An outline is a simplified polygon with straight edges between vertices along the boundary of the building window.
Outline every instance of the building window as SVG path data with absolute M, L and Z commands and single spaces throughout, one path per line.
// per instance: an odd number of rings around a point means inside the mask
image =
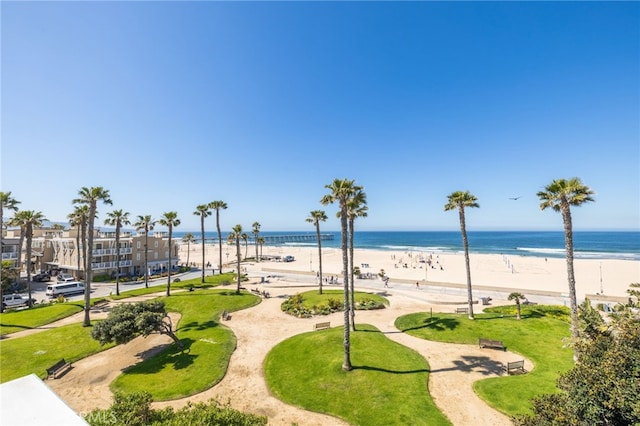
M 158 257 L 158 253 L 156 252 L 154 252 L 154 259 L 156 259 L 157 261 Z
M 137 241 L 137 249 L 140 249 L 141 247 L 141 242 L 139 241 Z
M 155 241 L 155 248 L 158 248 L 158 241 Z
M 141 260 L 141 256 L 140 253 L 137 253 L 136 256 L 136 260 L 139 261 Z

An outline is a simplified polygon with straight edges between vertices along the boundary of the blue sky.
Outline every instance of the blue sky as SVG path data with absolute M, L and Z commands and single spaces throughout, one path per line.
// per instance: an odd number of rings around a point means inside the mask
M 458 215 L 443 208 L 451 191 L 470 190 L 481 206 L 466 213 L 468 230 L 562 230 L 560 214 L 540 210 L 536 194 L 554 179 L 578 176 L 596 192 L 596 202 L 573 210 L 574 229 L 639 229 L 640 219 L 640 4 L 633 2 L 7 2 L 0 3 L 2 44 L 1 187 L 22 202 L 21 209 L 41 211 L 49 220 L 64 221 L 81 186 L 101 186 L 109 190 L 114 206 L 99 206 L 98 226 L 113 208 L 157 218 L 169 210 L 178 211 L 182 231 L 199 230 L 199 218 L 193 215 L 196 205 L 223 199 L 229 206 L 220 219 L 223 229 L 260 222 L 263 231 L 314 230 L 305 220 L 311 210 L 324 209 L 330 218 L 323 229 L 337 231 L 336 207 L 318 203 L 334 178 L 355 179 L 367 192 L 369 216 L 358 221 L 359 230 L 459 230 Z M 207 228 L 215 228 L 215 219 L 207 219 Z

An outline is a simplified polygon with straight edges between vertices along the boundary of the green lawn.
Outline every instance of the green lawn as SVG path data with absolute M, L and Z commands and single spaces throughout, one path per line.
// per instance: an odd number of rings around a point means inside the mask
M 451 424 L 433 403 L 427 389 L 429 366 L 425 359 L 416 352 L 388 339 L 372 325 L 358 324 L 359 331 L 351 333 L 351 359 L 354 369 L 349 372 L 342 371 L 343 353 L 343 327 L 297 335 L 280 343 L 270 351 L 264 363 L 267 383 L 274 395 L 288 403 L 311 411 L 329 414 L 343 419 L 354 425 L 387 425 L 391 424 L 422 425 L 446 425 Z
M 261 302 L 259 297 L 246 292 L 236 295 L 234 290 L 196 290 L 192 292 L 178 292 L 168 298 L 162 297 L 167 311 L 178 312 L 182 315 L 176 333 L 186 347 L 182 352 L 176 345 L 170 345 L 167 350 L 154 357 L 134 366 L 118 377 L 110 386 L 113 391 L 131 392 L 136 391 L 150 391 L 155 401 L 175 399 L 195 394 L 211 387 L 221 380 L 225 375 L 230 357 L 236 345 L 235 335 L 226 327 L 218 323 L 221 311 L 226 310 L 230 312 L 248 308 Z
M 83 310 L 84 302 L 76 302 L 47 304 L 36 304 L 32 309 L 8 310 L 0 315 L 0 335 L 4 335 L 42 326 L 74 314 Z
M 46 378 L 46 370 L 62 358 L 69 361 L 73 362 L 95 353 L 109 348 L 114 345 L 107 345 L 101 348 L 99 343 L 91 338 L 90 333 L 91 328 L 83 327 L 81 323 L 77 323 L 37 333 L 19 338 L 12 338 L 0 341 L 0 382 L 6 382 L 33 373 L 42 378 Z
M 573 365 L 573 351 L 565 346 L 565 340 L 570 336 L 568 321 L 557 318 L 566 318 L 567 312 L 566 308 L 556 307 L 535 306 L 523 308 L 523 320 L 516 320 L 512 307 L 488 308 L 486 313 L 477 314 L 475 322 L 462 315 L 437 313 L 431 317 L 429 313 L 416 313 L 399 317 L 395 323 L 398 328 L 411 335 L 429 340 L 477 345 L 480 337 L 496 340 L 502 340 L 509 351 L 519 353 L 531 360 L 535 366 L 534 370 L 524 375 L 489 378 L 475 383 L 474 389 L 479 396 L 492 406 L 508 415 L 527 414 L 531 412 L 531 397 L 544 393 L 551 393 L 556 391 L 555 383 L 560 373 L 569 370 Z
M 184 289 L 191 287 L 198 289 L 210 288 L 228 284 L 229 283 L 234 283 L 236 276 L 235 274 L 225 273 L 226 274 L 211 276 L 205 276 L 205 283 L 202 283 L 202 278 L 200 277 L 188 280 L 171 283 L 171 290 Z M 157 285 L 130 290 L 126 290 L 126 286 L 120 285 L 120 293 L 119 297 L 114 294 L 110 296 L 111 299 L 118 300 L 124 299 L 136 296 L 144 295 L 162 292 L 166 292 L 166 278 L 165 281 L 162 285 Z M 235 283 L 228 288 L 236 288 Z M 181 277 L 172 277 L 172 281 Z

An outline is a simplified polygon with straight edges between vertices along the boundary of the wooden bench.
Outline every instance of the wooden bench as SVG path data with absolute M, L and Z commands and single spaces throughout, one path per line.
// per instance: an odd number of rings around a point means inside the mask
M 456 308 L 455 313 L 458 314 L 468 314 L 468 308 Z
M 229 320 L 231 317 L 228 311 L 224 310 L 221 315 L 221 319 L 225 321 Z
M 55 379 L 59 376 L 58 375 L 66 371 L 71 368 L 71 363 L 66 361 L 64 360 L 66 359 L 62 359 L 56 363 L 52 366 L 46 369 L 47 375 L 48 373 L 48 378 L 51 379 L 51 378 Z
M 329 329 L 330 327 L 330 322 L 322 322 L 320 323 L 316 323 L 313 328 L 314 330 L 315 331 L 325 329 Z
M 519 360 L 521 361 L 508 362 L 506 366 L 503 365 L 502 370 L 506 372 L 507 372 L 508 375 L 515 374 L 522 374 L 527 372 L 524 368 L 524 360 Z
M 502 341 L 480 338 L 479 341 L 479 347 L 482 348 L 486 348 L 501 349 L 505 351 L 506 351 L 506 347 L 504 346 Z

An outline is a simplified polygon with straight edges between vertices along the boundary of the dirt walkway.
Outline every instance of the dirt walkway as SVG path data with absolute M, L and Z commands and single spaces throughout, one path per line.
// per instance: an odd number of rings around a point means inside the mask
M 205 401 L 215 397 L 222 402 L 230 401 L 232 406 L 240 410 L 267 416 L 271 425 L 289 425 L 296 423 L 302 426 L 345 425 L 344 421 L 328 416 L 310 412 L 285 404 L 271 395 L 264 380 L 262 364 L 269 350 L 278 343 L 299 333 L 311 331 L 317 319 L 295 319 L 283 313 L 279 307 L 285 297 L 309 289 L 286 285 L 280 288 L 267 288 L 272 297 L 252 308 L 233 313 L 231 320 L 222 323 L 233 330 L 237 337 L 237 348 L 232 355 L 227 373 L 218 385 L 192 397 L 171 401 L 154 403 L 155 407 L 182 407 L 188 402 Z M 431 368 L 429 390 L 436 404 L 455 425 L 510 425 L 509 419 L 488 406 L 477 397 L 472 388 L 474 381 L 499 374 L 499 364 L 523 358 L 512 353 L 478 348 L 473 345 L 446 344 L 422 340 L 399 332 L 393 325 L 396 318 L 405 313 L 427 311 L 432 308 L 436 311 L 448 311 L 450 306 L 431 305 L 391 289 L 389 298 L 391 306 L 385 310 L 356 312 L 357 323 L 368 323 L 377 327 L 391 339 L 417 351 L 429 361 Z M 108 386 L 123 369 L 155 354 L 172 341 L 167 336 L 153 335 L 146 338 L 138 338 L 127 344 L 118 346 L 74 363 L 74 368 L 61 378 L 46 382 L 77 412 L 87 412 L 95 408 L 106 408 L 110 405 L 112 396 Z M 342 312 L 326 317 L 334 327 L 342 324 Z M 30 331 L 12 334 L 12 338 L 17 337 Z M 83 318 L 81 313 L 73 316 L 79 321 Z M 533 367 L 525 360 L 528 371 Z M 71 318 L 58 322 L 71 323 Z M 92 316 L 106 315 L 106 311 Z

